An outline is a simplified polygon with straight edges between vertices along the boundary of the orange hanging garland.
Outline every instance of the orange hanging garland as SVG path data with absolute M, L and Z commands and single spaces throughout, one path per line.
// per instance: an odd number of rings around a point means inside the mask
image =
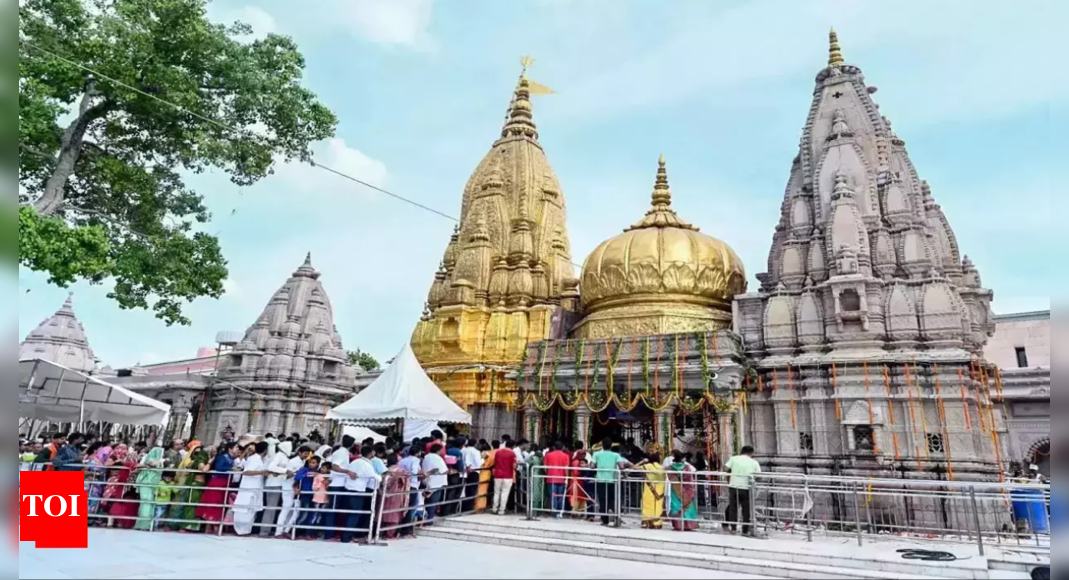
M 778 394 L 779 383 L 778 382 L 778 370 L 774 368 L 773 373 L 773 394 Z
M 898 437 L 897 433 L 892 433 L 892 440 L 895 460 L 901 460 L 901 456 L 899 444 Z
M 842 418 L 842 411 L 841 400 L 838 391 L 838 382 L 837 367 L 835 363 L 832 363 L 831 370 L 833 391 L 833 395 L 835 403 L 836 420 L 841 422 Z
M 790 404 L 790 411 L 791 415 L 792 429 L 797 429 L 796 404 L 796 400 L 792 397 Z
M 654 394 L 655 400 L 658 405 L 660 401 L 659 392 L 659 372 L 660 362 L 663 352 L 664 345 L 662 337 L 658 337 L 658 352 L 654 369 Z
M 627 387 L 628 391 L 627 396 L 627 404 L 630 408 L 632 404 L 632 380 L 634 360 L 637 347 L 637 337 L 632 337 L 632 344 L 628 364 L 628 370 Z
M 896 424 L 896 420 L 890 375 L 888 366 L 884 364 L 883 372 L 886 392 L 888 399 L 889 422 L 892 426 Z

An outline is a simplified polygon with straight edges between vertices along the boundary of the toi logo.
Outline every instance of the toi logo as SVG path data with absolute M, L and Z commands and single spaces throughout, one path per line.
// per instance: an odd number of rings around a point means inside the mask
M 36 548 L 88 548 L 88 500 L 84 485 L 84 474 L 80 472 L 20 472 L 20 518 L 19 540 L 25 542 L 35 542 Z

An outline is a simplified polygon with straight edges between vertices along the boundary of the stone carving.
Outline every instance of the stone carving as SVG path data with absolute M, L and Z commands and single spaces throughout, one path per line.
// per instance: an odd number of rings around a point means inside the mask
M 737 327 L 767 387 L 778 376 L 779 396 L 766 389 L 749 398 L 750 416 L 764 418 L 753 426 L 758 455 L 784 469 L 813 469 L 797 457 L 798 430 L 811 428 L 817 454 L 857 445 L 858 433 L 814 426 L 853 423 L 863 437 L 873 439 L 870 452 L 886 458 L 894 455 L 892 433 L 882 431 L 880 410 L 894 403 L 896 416 L 908 411 L 898 402 L 882 403 L 910 382 L 931 390 L 933 378 L 918 378 L 918 369 L 938 366 L 944 389 L 972 373 L 992 327 L 990 320 L 991 291 L 984 289 L 974 263 L 960 258 L 951 225 L 912 165 L 904 144 L 880 112 L 859 68 L 845 63 L 837 37 L 831 37 L 833 60 L 818 76 L 798 155 L 793 161 L 777 228 L 772 237 L 767 273 L 759 275 L 760 293 L 736 296 Z M 980 479 L 998 478 L 994 449 L 980 437 L 956 436 L 948 443 L 955 459 L 975 461 L 954 469 Z M 807 413 L 789 412 L 783 389 L 784 377 L 804 367 Z M 962 407 L 946 402 L 946 421 L 958 431 L 966 428 Z M 940 416 L 929 398 L 915 403 L 931 425 Z M 854 474 L 883 477 L 859 462 L 848 469 Z M 812 202 L 812 219 L 807 221 L 801 199 L 808 193 Z M 843 404 L 841 422 L 834 418 L 833 392 Z M 843 399 L 867 387 L 863 402 Z M 966 382 L 967 397 L 975 399 L 976 382 Z M 874 408 L 871 421 L 878 427 L 869 435 L 869 398 Z M 800 269 L 795 248 L 808 247 Z M 888 390 L 878 392 L 886 368 Z M 915 452 L 900 448 L 900 454 L 911 458 Z M 968 423 L 980 425 L 976 414 Z

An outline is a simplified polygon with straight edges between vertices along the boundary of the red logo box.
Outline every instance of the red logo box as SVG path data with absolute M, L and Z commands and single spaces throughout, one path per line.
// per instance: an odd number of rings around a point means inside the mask
M 88 499 L 84 484 L 84 474 L 80 472 L 19 472 L 20 490 L 19 538 L 21 542 L 34 542 L 37 549 L 84 549 L 88 547 Z

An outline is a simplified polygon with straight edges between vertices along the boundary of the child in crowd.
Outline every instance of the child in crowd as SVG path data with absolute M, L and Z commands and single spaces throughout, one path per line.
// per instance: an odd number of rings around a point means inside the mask
M 164 472 L 160 481 L 157 485 L 155 491 L 155 507 L 153 521 L 153 529 L 160 530 L 160 521 L 170 508 L 170 504 L 174 501 L 178 494 L 178 490 L 175 483 L 175 474 L 172 472 Z
M 312 456 L 306 461 L 305 466 L 294 475 L 295 487 L 299 487 L 300 494 L 299 499 L 300 510 L 296 526 L 296 537 L 312 537 L 316 535 L 312 528 L 320 524 L 320 511 L 325 507 L 327 502 L 326 491 L 329 484 L 329 478 L 326 474 L 330 473 L 332 464 L 328 462 L 321 463 L 320 457 Z

